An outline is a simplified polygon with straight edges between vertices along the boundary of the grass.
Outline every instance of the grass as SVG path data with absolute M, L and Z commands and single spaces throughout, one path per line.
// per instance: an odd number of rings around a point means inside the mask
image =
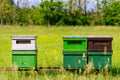
M 103 76 L 101 73 L 97 75 L 97 76 L 93 74 L 89 75 L 79 75 L 71 73 L 59 73 L 52 75 L 54 74 L 48 74 L 38 75 L 37 78 L 33 78 L 31 74 L 28 76 L 21 75 L 21 73 L 17 72 L 0 72 L 0 79 L 3 80 L 11 80 L 15 79 L 20 78 L 24 79 L 25 76 L 25 80 L 30 79 L 32 80 L 41 78 L 41 80 L 54 80 L 52 79 L 59 80 L 69 80 L 67 79 L 73 80 L 71 79 L 80 80 L 102 80 L 118 80 L 120 77 L 119 78 L 120 72 L 120 51 L 120 27 L 115 27 L 111 26 L 107 27 L 102 26 L 90 27 L 81 27 L 77 26 L 65 27 L 55 27 L 35 26 L 26 26 L 22 27 L 18 26 L 0 26 L 0 67 L 11 67 L 12 65 L 11 45 L 11 38 L 9 38 L 13 35 L 36 35 L 38 36 L 37 40 L 38 54 L 37 58 L 38 64 L 38 66 L 46 67 L 48 66 L 53 67 L 51 66 L 62 67 L 63 65 L 63 60 L 62 49 L 63 45 L 62 36 L 87 36 L 91 35 L 96 36 L 113 36 L 113 46 L 112 65 L 112 69 L 109 75 L 107 76 Z M 11 78 L 9 78 L 10 76 Z M 18 74 L 15 74 L 16 73 Z M 12 77 L 11 76 L 12 74 Z

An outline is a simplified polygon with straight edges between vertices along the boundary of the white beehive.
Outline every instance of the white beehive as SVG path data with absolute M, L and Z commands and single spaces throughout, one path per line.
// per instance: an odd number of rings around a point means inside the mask
M 12 38 L 12 50 L 37 50 L 36 44 L 36 40 L 37 36 L 35 35 L 17 35 L 19 36 L 14 36 L 10 37 Z

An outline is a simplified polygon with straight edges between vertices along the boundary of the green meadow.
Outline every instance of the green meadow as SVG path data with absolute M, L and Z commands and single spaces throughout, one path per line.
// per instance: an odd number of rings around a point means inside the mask
M 32 77 L 35 75 L 30 72 L 29 75 L 25 75 L 25 73 L 20 74 L 22 73 L 11 71 L 12 72 L 6 71 L 0 71 L 0 80 L 16 80 L 20 79 L 25 80 L 63 80 L 118 80 L 120 79 L 119 75 L 120 77 L 120 27 L 108 26 L 83 26 L 63 26 L 53 26 L 49 27 L 43 26 L 5 26 L 0 26 L 0 67 L 12 67 L 12 61 L 11 48 L 12 43 L 11 36 L 16 35 L 37 35 L 37 47 L 38 51 L 37 56 L 37 66 L 46 67 L 63 67 L 63 57 L 62 53 L 63 45 L 63 41 L 62 37 L 65 36 L 111 36 L 113 37 L 112 46 L 113 51 L 112 60 L 112 68 L 108 75 L 104 76 L 104 74 L 100 73 L 97 75 L 93 74 L 87 75 L 80 75 L 72 73 L 67 72 L 61 73 L 53 73 L 39 74 L 35 77 Z

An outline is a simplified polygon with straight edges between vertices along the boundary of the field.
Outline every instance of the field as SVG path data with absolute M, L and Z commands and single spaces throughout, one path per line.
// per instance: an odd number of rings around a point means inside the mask
M 104 76 L 104 74 L 103 73 L 99 73 L 98 75 L 93 74 L 85 75 L 80 75 L 72 73 L 67 72 L 61 73 L 57 73 L 53 72 L 53 73 L 40 74 L 35 77 L 34 76 L 33 72 L 25 73 L 27 72 L 18 72 L 10 71 L 12 72 L 6 71 L 1 71 L 0 74 L 0 80 L 16 80 L 20 79 L 27 80 L 40 80 L 38 79 L 45 80 L 70 80 L 93 80 L 118 80 L 120 79 L 119 75 L 120 77 L 120 27 L 115 27 L 111 26 L 107 27 L 102 26 L 90 27 L 87 26 L 83 27 L 75 26 L 67 27 L 60 27 L 53 26 L 55 27 L 36 26 L 14 26 L 0 26 L 0 67 L 12 67 L 12 63 L 11 46 L 11 36 L 14 35 L 35 35 L 39 36 L 37 38 L 38 56 L 37 55 L 38 66 L 47 67 L 62 67 L 63 65 L 63 59 L 62 50 L 63 44 L 62 37 L 65 36 L 92 36 L 113 36 L 113 47 L 112 64 L 112 68 L 108 75 Z

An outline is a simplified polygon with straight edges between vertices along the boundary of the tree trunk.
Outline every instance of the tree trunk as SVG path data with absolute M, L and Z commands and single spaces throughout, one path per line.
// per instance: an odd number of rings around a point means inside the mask
M 100 8 L 99 4 L 99 0 L 97 0 L 97 12 L 99 17 L 99 8 L 100 10 L 99 6 Z
M 74 0 L 73 5 L 73 11 L 77 10 L 77 0 Z
M 81 5 L 81 0 L 79 0 L 78 3 L 79 3 L 78 6 L 80 9 Z
M 86 16 L 86 0 L 84 0 L 84 13 Z
M 1 23 L 1 11 L 0 13 L 0 25 Z
M 72 4 L 73 0 L 69 0 L 69 15 L 71 15 L 72 11 Z
M 2 7 L 1 4 L 2 6 L 2 1 L 0 0 L 0 25 L 3 25 L 2 13 Z
M 1 9 L 0 11 L 0 25 L 1 23 Z M 0 5 L 1 5 L 1 0 L 0 1 Z M 0 6 L 0 7 L 1 7 L 2 6 Z
M 79 15 L 81 12 L 81 0 L 78 0 L 78 5 Z
M 50 27 L 51 25 L 49 20 L 47 26 Z
M 3 25 L 2 13 L 0 11 L 0 24 Z

